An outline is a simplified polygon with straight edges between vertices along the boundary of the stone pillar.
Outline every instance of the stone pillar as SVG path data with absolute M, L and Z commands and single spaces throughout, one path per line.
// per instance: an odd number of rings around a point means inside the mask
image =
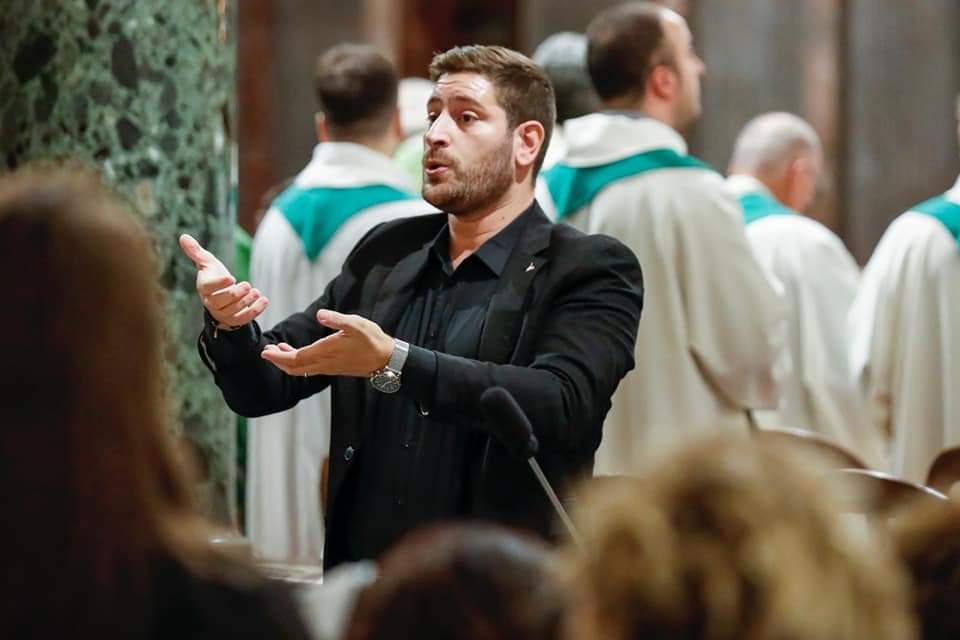
M 154 239 L 160 282 L 166 294 L 169 335 L 169 380 L 175 427 L 194 445 L 205 475 L 200 494 L 206 499 L 208 512 L 219 520 L 230 521 L 233 516 L 234 439 L 233 418 L 196 353 L 196 340 L 201 324 L 201 308 L 194 289 L 195 270 L 180 253 L 176 240 L 181 231 L 193 234 L 204 244 L 230 262 L 234 201 L 232 115 L 234 51 L 233 3 L 221 0 L 75 0 L 66 2 L 6 0 L 0 22 L 0 170 L 16 168 L 30 162 L 71 159 L 94 164 L 132 202 Z M 110 331 L 110 318 L 103 318 L 102 331 Z

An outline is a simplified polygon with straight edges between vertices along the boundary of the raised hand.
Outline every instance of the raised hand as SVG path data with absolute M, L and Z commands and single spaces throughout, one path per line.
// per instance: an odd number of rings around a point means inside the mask
M 221 328 L 235 328 L 251 322 L 265 310 L 269 301 L 247 282 L 238 283 L 229 271 L 215 255 L 206 250 L 190 235 L 184 234 L 179 237 L 180 247 L 196 266 L 197 270 L 196 287 L 204 306 Z
M 376 323 L 357 315 L 348 315 L 329 310 L 321 310 L 317 312 L 318 323 L 337 331 L 302 348 L 297 349 L 285 343 L 267 345 L 261 353 L 262 357 L 290 375 L 332 375 L 365 377 L 388 364 L 395 342 Z

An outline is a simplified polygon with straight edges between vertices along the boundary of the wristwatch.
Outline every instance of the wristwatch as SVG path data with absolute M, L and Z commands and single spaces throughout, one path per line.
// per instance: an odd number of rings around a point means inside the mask
M 387 365 L 371 374 L 370 381 L 373 388 L 383 393 L 392 394 L 397 392 L 401 387 L 401 377 L 402 369 L 409 353 L 409 344 L 399 339 L 394 339 L 394 349 Z

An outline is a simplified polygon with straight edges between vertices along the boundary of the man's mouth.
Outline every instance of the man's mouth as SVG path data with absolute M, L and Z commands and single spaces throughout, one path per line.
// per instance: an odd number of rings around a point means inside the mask
M 424 164 L 425 174 L 429 177 L 433 177 L 441 175 L 449 169 L 449 165 L 441 161 L 432 159 L 428 159 Z

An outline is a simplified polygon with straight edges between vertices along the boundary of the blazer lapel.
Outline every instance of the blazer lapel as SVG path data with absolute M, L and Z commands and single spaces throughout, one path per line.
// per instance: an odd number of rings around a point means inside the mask
M 375 322 L 387 333 L 394 332 L 403 310 L 410 302 L 415 290 L 415 284 L 429 257 L 430 245 L 429 242 L 418 250 L 408 255 L 395 265 L 385 279 L 378 293 L 370 319 Z
M 479 360 L 496 363 L 506 363 L 515 348 L 525 310 L 524 305 L 529 287 L 548 259 L 543 251 L 549 246 L 552 224 L 543 214 L 538 205 L 530 213 L 532 219 L 524 230 L 505 267 L 495 292 L 488 306 L 478 352 Z

